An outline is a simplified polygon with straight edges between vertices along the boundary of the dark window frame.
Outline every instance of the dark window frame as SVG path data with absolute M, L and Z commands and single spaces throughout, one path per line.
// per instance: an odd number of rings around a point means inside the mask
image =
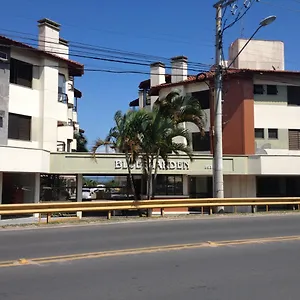
M 264 139 L 265 137 L 265 135 L 264 128 L 255 128 L 255 138 L 258 139 Z M 259 134 L 262 133 L 261 135 Z
M 277 85 L 267 85 L 267 95 L 278 95 L 278 90 Z
M 192 147 L 193 151 L 198 152 L 207 152 L 211 151 L 211 145 L 210 134 L 209 132 L 205 132 L 205 134 L 203 137 L 200 132 L 193 132 L 192 135 Z
M 268 129 L 268 139 L 274 140 L 278 139 L 278 129 L 273 128 L 269 128 L 271 129 Z
M 160 174 L 157 176 L 156 187 L 156 195 L 163 196 L 183 195 L 183 175 L 168 175 Z M 177 182 L 176 179 L 181 179 Z
M 10 83 L 19 85 L 25 87 L 32 88 L 33 76 L 33 65 L 29 63 L 13 58 L 11 58 L 10 61 Z
M 32 117 L 30 116 L 21 115 L 19 114 L 9 113 L 8 124 L 8 139 L 20 140 L 25 141 L 31 141 L 31 135 Z
M 300 86 L 287 86 L 287 104 L 291 106 L 300 106 Z
M 205 110 L 206 109 L 210 109 L 210 90 L 202 90 L 204 91 L 193 92 L 189 95 L 192 97 L 198 100 L 198 101 L 200 105 L 201 109 Z
M 263 95 L 265 91 L 264 85 L 260 84 L 254 84 L 253 87 L 253 93 L 256 95 Z

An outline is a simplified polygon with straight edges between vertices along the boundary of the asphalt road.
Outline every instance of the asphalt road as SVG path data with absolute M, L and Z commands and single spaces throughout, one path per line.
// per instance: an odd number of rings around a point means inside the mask
M 139 254 L 73 261 L 40 265 L 29 265 L 7 268 L 0 268 L 0 300 L 42 300 L 64 299 L 80 300 L 84 299 L 123 300 L 152 300 L 156 299 L 173 300 L 190 300 L 194 299 L 213 300 L 230 300 L 234 299 L 243 300 L 263 299 L 282 300 L 299 299 L 299 280 L 300 264 L 299 260 L 300 242 L 296 241 L 261 244 L 240 245 L 221 247 L 213 247 L 157 253 Z
M 240 239 L 300 235 L 300 214 L 298 215 L 289 215 L 262 217 L 244 217 L 234 218 L 230 217 L 213 219 L 209 218 L 187 219 L 171 221 L 156 221 L 116 224 L 109 225 L 77 226 L 64 228 L 19 230 L 0 230 L 0 261 L 24 258 L 46 257 L 51 256 L 112 250 L 180 244 Z

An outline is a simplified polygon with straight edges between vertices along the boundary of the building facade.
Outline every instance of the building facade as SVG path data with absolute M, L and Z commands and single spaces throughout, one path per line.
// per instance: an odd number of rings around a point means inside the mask
M 40 195 L 40 173 L 50 173 L 50 154 L 59 151 L 69 152 L 76 151 L 76 142 L 75 135 L 79 130 L 77 114 L 77 98 L 81 98 L 81 92 L 76 89 L 74 85 L 75 78 L 82 76 L 84 71 L 84 66 L 69 59 L 69 49 L 68 42 L 60 37 L 60 25 L 48 19 L 38 20 L 38 47 L 36 48 L 0 35 L 0 203 L 18 203 L 39 201 Z
M 245 51 L 236 59 L 232 68 L 225 69 L 223 89 L 223 141 L 224 163 L 224 187 L 225 197 L 288 196 L 300 196 L 300 72 L 284 70 L 284 44 L 280 41 L 265 41 L 255 40 L 250 42 Z M 190 130 L 193 151 L 198 160 L 205 160 L 213 155 L 214 122 L 214 70 L 194 76 L 188 74 L 188 57 L 181 56 L 172 58 L 172 74 L 165 74 L 165 65 L 159 62 L 151 64 L 151 76 L 150 80 L 142 82 L 139 87 L 139 98 L 131 102 L 130 106 L 146 107 L 150 110 L 157 98 L 162 98 L 175 89 L 183 95 L 190 95 L 198 99 L 207 117 L 207 124 L 205 130 L 205 136 L 201 137 L 197 128 L 192 124 L 184 124 Z M 211 196 L 212 174 L 205 175 L 200 168 L 197 173 L 188 175 L 188 187 L 190 195 Z M 229 173 L 226 163 L 228 157 L 244 158 L 245 165 L 244 174 Z M 224 66 L 228 65 L 247 41 L 238 40 L 230 45 L 228 61 L 224 61 Z

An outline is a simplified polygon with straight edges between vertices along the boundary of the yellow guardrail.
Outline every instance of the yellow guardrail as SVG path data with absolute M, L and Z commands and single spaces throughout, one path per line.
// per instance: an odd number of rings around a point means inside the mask
M 283 198 L 203 198 L 195 199 L 191 198 L 185 199 L 164 199 L 144 200 L 134 201 L 130 200 L 109 201 L 73 202 L 50 202 L 38 203 L 16 204 L 0 204 L 0 215 L 36 214 L 34 213 L 47 214 L 47 221 L 50 214 L 55 213 L 98 211 L 107 211 L 109 219 L 111 215 L 111 211 L 120 210 L 124 210 L 153 209 L 157 208 L 161 210 L 161 215 L 164 215 L 164 208 L 178 208 L 201 207 L 203 212 L 203 207 L 209 207 L 209 212 L 212 213 L 213 207 L 226 206 L 231 206 L 236 208 L 238 206 L 266 206 L 266 211 L 269 211 L 269 206 L 276 205 L 297 205 L 298 210 L 300 207 L 300 197 L 287 197 Z

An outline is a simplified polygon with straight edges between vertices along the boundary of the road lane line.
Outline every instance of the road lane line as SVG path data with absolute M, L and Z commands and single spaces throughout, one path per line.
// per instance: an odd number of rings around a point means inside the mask
M 246 239 L 238 240 L 216 241 L 209 241 L 197 243 L 180 244 L 176 244 L 163 246 L 147 247 L 127 249 L 102 251 L 87 253 L 83 253 L 66 255 L 43 257 L 29 259 L 23 258 L 14 260 L 4 261 L 0 261 L 0 268 L 17 266 L 21 266 L 37 264 L 44 264 L 56 262 L 69 261 L 87 259 L 108 257 L 139 254 L 154 253 L 171 251 L 175 251 L 208 247 L 236 246 L 248 244 L 269 243 L 275 242 L 294 241 L 300 240 L 300 235 L 298 236 L 290 236 L 272 237 L 266 238 Z

